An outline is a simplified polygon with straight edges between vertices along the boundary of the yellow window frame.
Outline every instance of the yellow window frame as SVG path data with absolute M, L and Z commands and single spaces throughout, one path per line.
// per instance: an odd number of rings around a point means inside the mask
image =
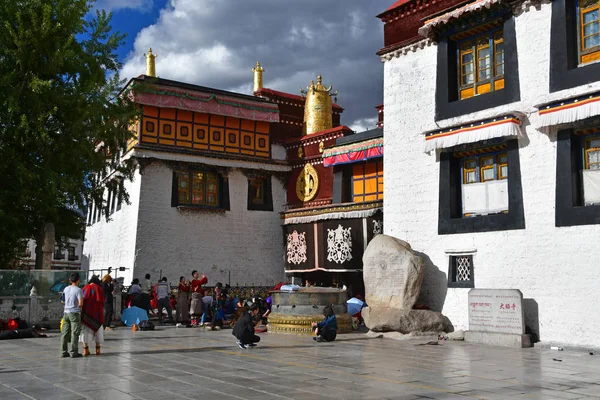
M 509 175 L 506 175 L 506 176 L 502 174 L 502 167 L 507 167 L 508 169 L 508 157 L 506 153 L 502 153 L 497 155 L 497 179 L 500 180 L 507 179 Z M 504 157 L 506 157 L 506 161 L 504 163 L 500 160 Z
M 502 65 L 504 69 L 504 62 L 496 65 L 498 45 L 504 43 L 502 27 L 479 35 L 474 35 L 459 44 L 458 53 L 459 83 L 459 99 L 461 100 L 494 91 L 504 89 L 504 70 L 502 74 L 496 74 L 498 66 Z M 485 69 L 489 70 L 489 77 L 484 79 L 480 79 L 480 60 L 490 57 L 489 67 Z M 471 74 L 463 74 L 463 67 L 471 63 L 463 63 L 463 55 L 473 54 L 472 61 L 473 66 Z M 480 52 L 489 48 L 489 55 L 480 59 Z M 472 75 L 473 83 L 469 84 L 465 83 L 465 76 Z M 479 41 L 484 38 L 487 39 L 485 45 L 478 45 Z M 505 53 L 503 48 L 501 54 Z
M 493 37 L 494 45 L 494 79 L 504 75 L 504 48 L 500 51 L 497 49 L 500 44 L 504 45 L 504 40 L 502 32 L 496 32 Z M 503 56 L 502 63 L 497 63 L 498 56 L 500 53 Z M 499 66 L 502 66 L 502 74 L 497 73 Z
M 466 184 L 476 183 L 480 181 L 477 178 L 477 159 L 475 158 L 468 158 L 470 159 L 465 159 L 463 162 L 463 183 Z M 467 179 L 467 174 L 471 172 L 473 172 L 476 174 L 476 178 L 474 182 L 468 182 Z M 475 166 L 474 168 L 467 168 L 467 164 L 470 162 L 474 162 Z
M 579 16 L 580 20 L 580 49 L 582 51 L 587 51 L 591 50 L 585 48 L 585 38 L 596 35 L 596 34 L 585 36 L 585 26 L 589 25 L 595 22 L 600 22 L 600 18 L 599 19 L 586 24 L 584 22 L 584 14 L 598 10 L 600 16 L 600 3 L 597 2 L 596 5 L 585 8 L 581 7 L 581 1 L 580 3 L 580 12 Z M 591 49 L 598 47 L 596 46 Z
M 188 200 L 187 202 L 188 204 L 191 200 L 191 192 L 190 177 L 189 172 L 178 171 L 176 175 L 177 176 L 178 198 L 179 199 L 182 197 L 181 194 L 184 193 Z M 187 182 L 187 186 L 186 187 L 182 187 L 182 178 Z
M 495 157 L 496 156 L 493 155 L 489 156 L 482 156 L 479 161 L 480 175 L 480 182 L 484 182 L 488 181 L 495 180 L 495 176 L 490 179 L 485 180 L 485 176 L 484 171 L 489 170 L 495 171 L 494 170 L 496 164 L 495 161 Z M 486 161 L 486 160 L 490 160 L 493 162 L 489 165 L 484 165 L 484 161 Z
M 600 147 L 590 147 L 591 142 L 596 140 L 600 140 L 600 137 L 597 136 L 589 138 L 586 138 L 584 142 L 584 169 L 587 169 L 586 170 L 590 169 L 589 157 L 588 156 L 590 152 L 600 151 Z M 591 163 L 594 164 L 600 164 L 600 163 Z

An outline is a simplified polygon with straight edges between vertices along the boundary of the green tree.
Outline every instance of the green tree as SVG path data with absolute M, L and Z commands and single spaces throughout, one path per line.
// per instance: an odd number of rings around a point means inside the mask
M 84 210 L 91 198 L 108 215 L 102 196 L 103 186 L 93 177 L 101 175 L 105 168 L 115 169 L 126 179 L 131 178 L 131 165 L 118 162 L 118 157 L 131 134 L 128 127 L 137 116 L 137 108 L 127 96 L 119 95 L 124 83 L 117 74 L 121 66 L 117 59 L 116 51 L 126 36 L 112 30 L 110 23 L 112 15 L 100 10 L 90 16 L 92 2 L 88 0 L 11 0 L 0 3 L 0 269 L 22 250 L 23 240 L 34 237 L 39 242 L 45 223 L 55 223 L 57 236 L 82 237 L 85 225 L 84 216 L 78 210 Z M 127 194 L 121 191 L 121 195 L 127 202 Z

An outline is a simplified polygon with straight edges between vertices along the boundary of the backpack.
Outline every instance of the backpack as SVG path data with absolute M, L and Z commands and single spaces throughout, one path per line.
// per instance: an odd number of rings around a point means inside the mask
M 146 321 L 140 321 L 140 323 L 138 325 L 139 330 L 142 331 L 148 331 L 155 330 L 155 326 L 154 325 L 151 321 Z

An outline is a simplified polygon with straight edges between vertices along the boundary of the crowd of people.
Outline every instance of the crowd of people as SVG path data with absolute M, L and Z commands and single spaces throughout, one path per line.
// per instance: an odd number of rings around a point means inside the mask
M 166 277 L 162 277 L 156 284 L 152 283 L 150 274 L 146 274 L 144 282 L 134 279 L 128 291 L 127 307 L 139 307 L 147 312 L 149 316 L 155 313 L 159 324 L 163 324 L 165 311 L 167 323 L 190 327 L 205 327 L 209 330 L 219 330 L 225 327 L 231 327 L 239 347 L 243 349 L 255 346 L 261 339 L 256 333 L 264 332 L 266 328 L 261 326 L 267 322 L 271 310 L 272 296 L 264 300 L 259 298 L 247 299 L 241 298 L 233 299 L 229 292 L 230 287 L 219 282 L 211 289 L 207 288 L 208 277 L 193 270 L 191 281 L 181 276 L 177 288 L 173 290 Z M 63 290 L 61 299 L 64 304 L 64 315 L 61 325 L 61 356 L 74 358 L 91 355 L 90 346 L 94 345 L 96 355 L 100 355 L 105 330 L 113 330 L 110 324 L 114 315 L 113 297 L 115 290 L 115 285 L 109 271 L 101 280 L 94 274 L 84 287 L 80 288 L 81 279 L 78 273 L 72 273 L 69 280 L 71 284 Z M 337 324 L 332 305 L 325 307 L 323 321 L 312 325 L 318 342 L 335 340 L 337 332 Z M 79 353 L 79 342 L 83 343 L 83 353 Z M 173 318 L 173 310 L 177 314 Z

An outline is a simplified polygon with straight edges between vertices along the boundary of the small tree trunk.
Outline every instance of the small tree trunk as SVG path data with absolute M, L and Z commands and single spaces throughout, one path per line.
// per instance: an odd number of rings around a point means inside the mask
M 42 229 L 41 228 L 36 239 L 36 250 L 35 269 L 51 269 L 52 259 L 55 243 L 55 231 L 53 223 L 46 223 Z

